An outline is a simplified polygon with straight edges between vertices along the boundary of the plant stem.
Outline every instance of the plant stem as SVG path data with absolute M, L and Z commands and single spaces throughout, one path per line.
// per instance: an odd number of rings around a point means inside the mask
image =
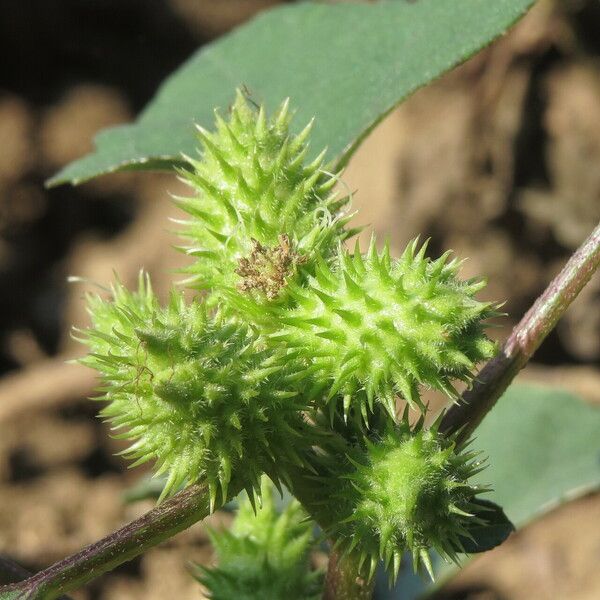
M 355 559 L 351 555 L 341 556 L 336 550 L 332 549 L 329 555 L 328 569 L 326 577 L 323 600 L 371 600 L 373 594 L 374 580 L 368 581 L 358 575 L 359 571 L 358 565 Z
M 572 256 L 567 263 L 521 320 L 504 344 L 499 355 L 487 363 L 480 372 L 472 388 L 464 393 L 458 403 L 452 406 L 444 416 L 439 430 L 446 433 L 459 432 L 459 442 L 468 439 L 507 388 L 516 375 L 526 364 L 578 294 L 590 279 L 600 264 L 600 223 Z
M 71 591 L 92 580 L 122 563 L 128 561 L 164 540 L 189 527 L 209 514 L 208 496 L 205 484 L 196 484 L 185 489 L 139 518 L 135 520 L 108 536 L 19 583 L 0 588 L 0 600 L 52 600 L 67 592 Z
M 30 577 L 31 573 L 26 569 L 9 558 L 0 555 L 0 585 L 18 582 L 26 579 Z M 60 596 L 59 600 L 72 600 L 68 597 L 63 595 L 64 596 Z

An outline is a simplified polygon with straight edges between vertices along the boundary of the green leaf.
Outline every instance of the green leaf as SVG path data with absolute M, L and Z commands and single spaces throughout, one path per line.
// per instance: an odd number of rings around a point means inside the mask
M 24 586 L 21 588 L 13 589 L 9 589 L 0 587 L 0 600 L 32 600 L 37 597 L 38 598 L 32 590 Z M 67 596 L 61 596 L 56 600 L 72 600 Z
M 515 529 L 515 527 L 507 517 L 501 507 L 491 501 L 480 499 L 476 502 L 482 508 L 474 514 L 486 520 L 486 525 L 477 525 L 469 527 L 470 538 L 462 537 L 461 542 L 464 549 L 467 553 L 481 553 L 492 549 L 504 542 Z
M 490 483 L 495 490 L 487 497 L 502 506 L 511 520 L 518 526 L 522 526 L 536 516 L 576 496 L 600 487 L 600 410 L 586 404 L 568 392 L 526 385 L 512 385 L 477 430 L 475 445 L 489 457 L 488 466 L 477 478 L 483 483 Z
M 226 110 L 232 101 L 235 88 L 246 85 L 254 100 L 272 110 L 287 96 L 298 109 L 295 125 L 298 129 L 313 117 L 317 117 L 312 147 L 315 152 L 328 145 L 328 157 L 343 165 L 365 136 L 386 114 L 411 93 L 469 57 L 501 34 L 526 12 L 535 0 L 461 0 L 457 2 L 434 0 L 382 0 L 371 4 L 329 4 L 305 2 L 268 11 L 232 33 L 201 49 L 165 82 L 134 124 L 108 129 L 97 135 L 95 152 L 69 165 L 48 182 L 50 186 L 66 182 L 78 183 L 102 174 L 120 170 L 166 168 L 179 161 L 181 152 L 194 153 L 196 145 L 193 124 L 212 125 L 214 106 Z

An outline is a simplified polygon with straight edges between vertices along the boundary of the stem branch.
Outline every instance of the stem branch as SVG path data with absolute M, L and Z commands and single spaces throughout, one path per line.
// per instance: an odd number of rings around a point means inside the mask
M 139 518 L 99 541 L 62 560 L 21 582 L 0 588 L 0 600 L 52 600 L 64 593 L 71 591 L 92 580 L 100 575 L 133 558 L 164 540 L 189 527 L 209 514 L 208 496 L 205 484 L 196 484 L 185 489 Z
M 600 223 L 572 256 L 564 267 L 513 330 L 498 356 L 488 362 L 480 372 L 472 388 L 466 391 L 457 404 L 453 405 L 444 416 L 439 430 L 448 434 L 460 431 L 458 440 L 463 441 L 468 439 L 507 388 L 519 371 L 523 368 L 578 294 L 590 279 L 600 264 Z
M 335 540 L 330 540 L 331 548 L 329 554 L 328 565 L 322 599 L 327 600 L 371 600 L 375 583 L 374 577 L 369 581 L 360 576 L 359 559 L 354 555 L 341 555 L 334 547 Z M 290 490 L 294 496 L 304 507 L 313 520 L 325 531 L 329 529 L 331 515 L 323 503 L 322 489 L 312 483 L 312 473 L 309 471 L 290 464 L 287 469 L 291 485 Z M 309 455 L 304 456 L 310 463 Z M 318 459 L 315 463 L 315 469 L 318 464 Z
M 328 567 L 324 589 L 323 600 L 371 600 L 373 594 L 374 580 L 368 581 L 358 575 L 359 571 L 357 561 L 350 555 L 341 556 L 335 549 L 332 549 L 329 555 Z

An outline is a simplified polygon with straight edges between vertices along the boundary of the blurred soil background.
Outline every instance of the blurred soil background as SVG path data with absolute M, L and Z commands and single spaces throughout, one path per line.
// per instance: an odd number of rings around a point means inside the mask
M 70 326 L 87 324 L 81 297 L 88 284 L 66 282 L 71 274 L 106 286 L 115 272 L 130 285 L 142 267 L 150 271 L 157 288 L 164 293 L 182 257 L 166 248 L 175 241 L 166 218 L 177 215 L 167 197 L 182 187 L 171 174 L 127 174 L 107 176 L 80 187 L 44 188 L 44 180 L 65 164 L 91 150 L 93 134 L 101 128 L 132 119 L 152 95 L 159 83 L 198 47 L 278 1 L 274 0 L 63 0 L 59 3 L 0 0 L 0 277 L 0 551 L 34 571 L 80 548 L 151 508 L 152 500 L 126 504 L 122 495 L 142 477 L 141 470 L 129 471 L 115 453 L 121 448 L 94 414 L 98 406 L 86 400 L 94 388 L 94 373 L 64 362 L 82 351 L 70 337 Z M 432 254 L 451 248 L 465 258 L 464 275 L 485 274 L 489 279 L 486 297 L 505 300 L 508 317 L 494 333 L 501 340 L 600 218 L 600 3 L 595 0 L 543 1 L 506 37 L 430 87 L 419 92 L 386 119 L 358 152 L 343 177 L 361 214 L 357 220 L 388 236 L 396 253 L 414 235 L 432 236 Z M 472 562 L 437 598 L 441 599 L 600 599 L 600 496 L 591 495 L 554 511 L 513 536 L 504 546 Z M 596 276 L 537 354 L 536 361 L 520 378 L 563 387 L 600 406 L 600 278 Z M 189 561 L 210 562 L 213 556 L 202 524 L 198 525 L 73 595 L 78 600 L 201 599 L 202 591 L 186 572 Z M 229 517 L 217 514 L 212 525 Z

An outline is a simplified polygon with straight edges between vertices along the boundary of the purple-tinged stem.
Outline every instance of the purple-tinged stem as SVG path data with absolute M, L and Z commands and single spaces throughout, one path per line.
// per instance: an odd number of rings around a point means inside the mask
M 450 433 L 459 431 L 459 442 L 468 439 L 507 388 L 517 374 L 526 364 L 578 294 L 591 278 L 600 263 L 600 223 L 592 233 L 575 252 L 561 271 L 553 280 L 514 329 L 497 356 L 487 363 L 480 372 L 473 386 L 463 394 L 458 403 L 452 406 L 444 416 L 439 431 Z
M 196 484 L 185 489 L 139 518 L 99 541 L 62 560 L 17 584 L 0 587 L 0 600 L 52 600 L 79 587 L 121 564 L 128 561 L 164 540 L 189 527 L 209 514 L 208 496 L 206 485 Z

